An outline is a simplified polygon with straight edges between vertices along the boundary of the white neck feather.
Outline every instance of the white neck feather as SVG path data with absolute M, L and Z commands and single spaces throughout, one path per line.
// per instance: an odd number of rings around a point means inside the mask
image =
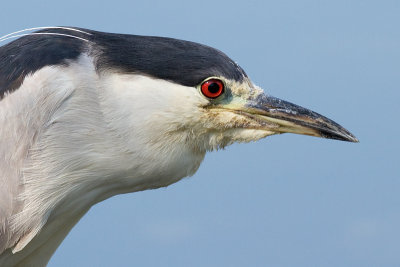
M 76 63 L 72 63 L 67 67 L 46 67 L 26 79 L 20 89 L 3 99 L 0 111 L 8 114 L 0 120 L 14 119 L 8 123 L 11 136 L 1 136 L 1 140 L 8 140 L 8 151 L 16 151 L 14 157 L 20 160 L 10 160 L 8 171 L 23 169 L 22 173 L 12 173 L 14 186 L 11 191 L 18 193 L 18 201 L 13 201 L 6 224 L 5 230 L 9 236 L 18 237 L 9 239 L 5 248 L 12 248 L 14 253 L 13 262 L 20 254 L 20 264 L 27 260 L 44 265 L 68 232 L 86 211 L 94 204 L 116 194 L 131 192 L 166 186 L 194 173 L 204 158 L 205 151 L 193 150 L 187 143 L 187 135 L 178 130 L 182 123 L 176 113 L 193 107 L 192 101 L 205 101 L 195 95 L 194 89 L 138 75 L 134 76 L 113 74 L 105 76 L 96 73 L 90 57 L 84 56 Z M 11 258 L 9 253 L 0 259 L 0 263 L 7 263 L 7 257 Z M 182 99 L 176 99 L 175 95 L 180 95 Z M 180 105 L 180 109 L 170 107 Z M 1 125 L 7 124 L 1 120 Z

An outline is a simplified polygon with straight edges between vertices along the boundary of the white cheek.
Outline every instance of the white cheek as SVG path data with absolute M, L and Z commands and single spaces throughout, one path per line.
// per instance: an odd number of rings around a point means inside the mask
M 155 130 L 167 127 L 163 129 L 168 130 L 175 124 L 183 124 L 185 120 L 189 122 L 199 115 L 200 110 L 199 107 L 205 104 L 206 100 L 200 96 L 196 88 L 179 85 L 174 83 L 141 75 L 125 75 L 113 74 L 103 78 L 104 80 L 104 88 L 101 101 L 104 111 L 104 115 L 112 127 L 121 130 L 127 134 L 131 131 L 135 131 L 135 135 L 140 134 L 161 134 Z

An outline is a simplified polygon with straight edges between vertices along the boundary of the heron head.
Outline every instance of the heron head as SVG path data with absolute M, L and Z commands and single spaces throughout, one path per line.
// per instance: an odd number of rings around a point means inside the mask
M 235 142 L 249 142 L 271 135 L 285 133 L 294 133 L 354 142 L 358 141 L 351 133 L 333 121 L 313 111 L 268 95 L 252 82 L 240 66 L 219 50 L 201 44 L 168 38 L 135 36 L 129 36 L 125 46 L 115 46 L 115 42 L 104 41 L 101 55 L 97 62 L 99 69 L 117 68 L 119 73 L 125 73 L 129 84 L 121 86 L 122 78 L 115 82 L 121 85 L 120 95 L 124 99 L 132 99 L 125 104 L 134 107 L 134 126 L 141 125 L 148 130 L 143 132 L 157 134 L 149 138 L 152 142 L 160 144 L 165 137 L 170 136 L 170 140 L 186 143 L 201 151 L 207 151 L 224 147 Z M 128 91 L 125 87 L 134 87 Z M 126 98 L 126 94 L 131 96 Z

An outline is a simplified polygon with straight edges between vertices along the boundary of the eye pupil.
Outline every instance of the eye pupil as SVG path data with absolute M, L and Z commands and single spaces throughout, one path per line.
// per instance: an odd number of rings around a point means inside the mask
M 224 93 L 224 84 L 221 80 L 217 79 L 211 79 L 202 83 L 201 88 L 201 90 L 202 94 L 208 98 L 212 98 L 213 99 L 218 97 Z
M 208 92 L 209 91 L 214 94 L 218 93 L 218 92 L 220 89 L 220 85 L 214 82 L 214 83 L 209 84 L 208 88 Z

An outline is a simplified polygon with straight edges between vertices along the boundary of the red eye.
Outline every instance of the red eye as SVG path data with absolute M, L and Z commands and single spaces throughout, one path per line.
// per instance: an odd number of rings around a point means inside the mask
M 205 96 L 209 98 L 216 98 L 223 94 L 224 90 L 224 85 L 222 81 L 217 79 L 212 79 L 205 81 L 201 86 L 201 91 L 203 94 Z

